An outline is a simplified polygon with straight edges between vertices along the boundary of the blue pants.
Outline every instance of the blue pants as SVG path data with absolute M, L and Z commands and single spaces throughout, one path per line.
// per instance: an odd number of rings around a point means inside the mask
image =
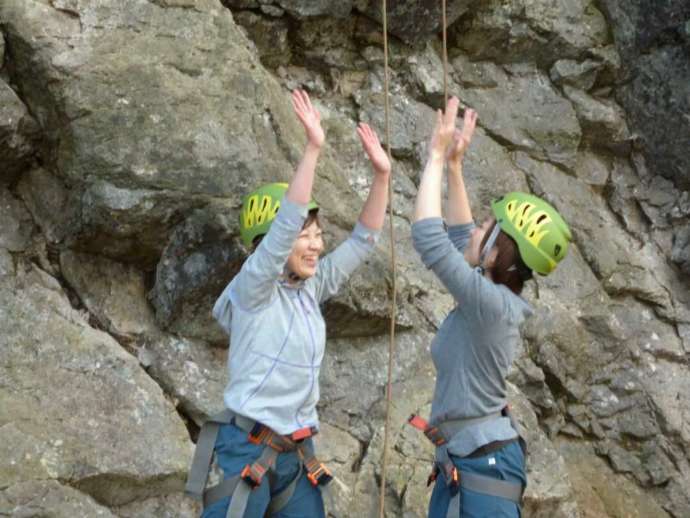
M 522 450 L 517 441 L 507 445 L 500 449 L 485 456 L 474 458 L 462 458 L 451 455 L 451 459 L 458 470 L 462 472 L 470 472 L 518 483 L 526 484 L 525 461 Z M 521 514 L 519 506 L 512 501 L 498 497 L 483 494 L 460 488 L 460 518 L 520 518 Z M 444 476 L 439 475 L 434 487 L 430 502 L 428 518 L 445 518 L 452 495 L 450 487 L 446 485 Z
M 218 465 L 223 469 L 225 479 L 238 475 L 247 464 L 252 464 L 260 455 L 265 446 L 252 444 L 248 439 L 247 433 L 234 425 L 220 425 L 215 447 Z M 267 474 L 262 482 L 250 495 L 244 518 L 262 518 L 269 504 L 271 495 L 276 495 L 289 485 L 298 474 L 301 461 L 296 452 L 279 453 L 275 466 L 276 482 L 269 490 Z M 321 492 L 310 483 L 304 471 L 298 482 L 293 495 L 288 504 L 272 517 L 276 518 L 324 518 L 325 514 Z M 204 510 L 201 518 L 225 518 L 230 502 L 229 497 L 218 501 Z

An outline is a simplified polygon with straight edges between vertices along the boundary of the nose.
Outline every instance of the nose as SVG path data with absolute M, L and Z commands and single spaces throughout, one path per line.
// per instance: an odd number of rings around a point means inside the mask
M 311 238 L 309 242 L 309 246 L 310 250 L 315 251 L 320 251 L 323 247 L 323 243 L 321 238 Z

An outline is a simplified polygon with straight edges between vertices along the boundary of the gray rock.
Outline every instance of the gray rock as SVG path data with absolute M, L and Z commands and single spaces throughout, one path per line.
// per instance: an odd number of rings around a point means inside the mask
M 329 489 L 333 495 L 333 505 L 327 504 L 327 513 L 337 518 L 345 518 L 351 515 L 352 502 L 358 497 L 352 491 L 357 479 L 358 464 L 361 458 L 362 444 L 345 431 L 321 421 L 318 434 L 315 438 L 315 450 L 320 460 L 326 464 L 335 476 L 337 480 L 332 483 Z
M 566 59 L 556 61 L 550 70 L 549 74 L 551 79 L 555 84 L 560 85 L 566 84 L 578 89 L 585 91 L 590 90 L 594 84 L 601 65 L 596 61 L 588 59 L 581 62 Z
M 523 153 L 516 153 L 515 164 L 528 175 L 531 186 L 535 193 L 551 201 L 569 224 L 582 253 L 596 275 L 603 279 L 607 291 L 615 294 L 630 293 L 656 304 L 670 309 L 673 305 L 669 297 L 669 289 L 676 281 L 671 279 L 672 273 L 657 265 L 663 264 L 655 247 L 648 243 L 638 244 L 625 232 L 618 230 L 616 220 L 604 200 L 580 182 L 549 165 L 533 161 Z M 662 274 L 651 275 L 651 271 L 660 268 L 666 271 Z
M 6 461 L 0 468 L 0 487 L 6 487 L 33 480 L 69 480 L 72 486 L 109 505 L 123 504 L 135 499 L 181 489 L 191 452 L 187 431 L 160 389 L 141 369 L 134 358 L 127 353 L 108 335 L 89 326 L 81 314 L 72 308 L 56 280 L 34 267 L 24 265 L 15 278 L 0 280 L 0 292 L 3 309 L 0 313 L 0 326 L 3 338 L 0 401 L 0 418 L 3 440 L 0 444 L 0 454 Z
M 428 106 L 418 102 L 404 95 L 393 95 L 390 99 L 391 150 L 395 157 L 410 157 L 419 152 L 420 147 L 427 141 L 433 128 L 434 120 L 434 112 Z M 364 91 L 355 97 L 360 107 L 359 119 L 377 128 L 385 128 L 384 109 L 384 99 L 382 94 Z M 385 141 L 384 135 L 380 135 L 381 139 Z
M 26 517 L 72 518 L 76 516 L 100 518 L 116 518 L 108 508 L 104 507 L 87 495 L 70 487 L 53 480 L 44 480 L 42 481 L 34 481 L 20 482 L 0 491 L 0 513 L 5 516 Z
M 201 504 L 188 496 L 181 493 L 174 494 L 137 501 L 118 507 L 114 510 L 119 518 L 194 518 L 200 516 L 201 512 Z
M 615 317 L 623 330 L 623 338 L 629 347 L 642 351 L 648 352 L 657 356 L 682 360 L 685 355 L 685 351 L 673 325 L 660 321 L 653 312 L 653 308 L 628 297 L 611 305 L 609 309 Z
M 592 146 L 611 150 L 623 155 L 628 155 L 630 147 L 631 135 L 628 129 L 623 110 L 615 102 L 595 99 L 582 91 L 564 84 L 563 89 L 567 96 L 573 103 L 579 121 L 583 131 L 583 140 Z
M 472 9 L 471 15 L 455 26 L 453 43 L 477 59 L 485 59 L 503 63 L 512 62 L 535 61 L 550 65 L 555 61 L 554 57 L 576 59 L 583 57 L 588 49 L 607 43 L 608 31 L 604 17 L 589 0 L 570 1 L 566 0 L 510 0 L 506 2 L 499 0 L 490 0 Z
M 27 108 L 12 89 L 4 81 L 0 80 L 0 154 L 3 158 L 2 174 L 0 176 L 0 183 L 5 184 L 13 182 L 22 171 L 27 168 L 34 153 L 39 133 L 39 128 L 36 122 L 29 113 Z M 0 35 L 0 67 L 1 69 L 4 46 L 4 41 Z
M 607 463 L 596 455 L 591 447 L 582 441 L 571 441 L 561 440 L 556 445 L 560 454 L 564 457 L 567 471 L 574 489 L 575 498 L 582 514 L 594 518 L 620 517 L 623 512 L 625 517 L 635 518 L 659 517 L 668 518 L 668 513 L 633 482 L 625 476 L 615 473 Z
M 570 167 L 574 165 L 581 137 L 581 130 L 572 105 L 555 91 L 546 77 L 534 68 L 517 68 L 512 70 L 511 74 L 497 74 L 497 86 L 493 88 L 469 88 L 462 91 L 460 100 L 479 111 L 479 124 L 494 138 L 510 148 L 525 150 L 539 160 L 547 160 Z
M 690 275 L 690 223 L 683 226 L 675 228 L 673 234 L 673 247 L 671 251 L 671 258 L 674 263 L 678 265 L 685 274 Z
M 0 247 L 0 278 L 12 276 L 15 274 L 14 259 L 13 261 L 12 255 L 5 250 Z
M 156 311 L 156 319 L 161 327 L 177 334 L 204 339 L 212 342 L 225 344 L 228 338 L 212 317 L 211 312 L 214 302 L 227 284 L 239 270 L 246 256 L 237 236 L 238 226 L 235 219 L 231 219 L 224 213 L 205 210 L 195 212 L 174 230 L 156 268 L 155 283 L 150 293 L 150 299 Z
M 440 2 L 429 0 L 416 1 L 406 0 L 389 0 L 387 4 L 388 31 L 409 44 L 420 43 L 442 30 L 442 8 Z M 472 0 L 448 0 L 446 8 L 446 18 L 448 26 L 452 25 L 458 18 L 468 11 L 470 5 L 472 4 Z M 361 10 L 372 18 L 380 22 L 382 21 L 381 3 L 376 0 L 368 0 L 367 6 Z
M 47 241 L 51 243 L 57 243 L 63 240 L 74 226 L 78 224 L 78 216 L 76 208 L 79 202 L 60 180 L 44 169 L 38 168 L 29 171 L 22 176 L 18 185 L 18 191 L 36 223 L 41 229 Z
M 60 253 L 60 262 L 61 272 L 69 284 L 76 292 L 84 305 L 97 320 L 101 327 L 121 339 L 131 341 L 142 335 L 155 333 L 157 329 L 153 312 L 146 299 L 145 273 L 130 265 L 125 265 L 106 258 L 70 251 Z
M 444 95 L 444 82 L 442 57 L 438 55 L 433 46 L 428 42 L 423 51 L 408 57 L 407 61 L 410 68 L 410 72 L 412 76 L 410 82 L 420 90 L 425 101 L 430 105 L 439 106 L 443 105 Z M 459 91 L 459 89 L 451 76 L 446 86 L 450 95 Z M 453 71 L 453 65 L 449 65 L 449 71 Z M 456 58 L 453 63 L 457 63 L 461 58 Z M 455 76 L 463 77 L 462 74 L 456 73 Z M 459 62 L 456 66 L 460 68 Z
M 293 15 L 299 17 L 322 16 L 326 15 L 336 17 L 346 17 L 352 9 L 353 0 L 274 0 L 278 5 Z
M 264 17 L 248 11 L 244 11 L 234 15 L 235 21 L 247 30 L 249 36 L 257 47 L 261 61 L 264 65 L 270 68 L 275 68 L 290 62 L 292 51 L 289 44 L 288 33 L 288 22 L 284 19 L 268 20 Z M 271 6 L 262 6 L 263 10 Z
M 578 178 L 586 183 L 595 187 L 602 187 L 606 186 L 610 175 L 610 167 L 602 156 L 589 151 L 579 152 L 574 171 Z
M 139 360 L 148 372 L 173 399 L 185 415 L 192 419 L 198 427 L 209 417 L 223 410 L 223 393 L 227 380 L 227 349 L 212 347 L 201 341 L 184 339 L 169 335 L 160 335 L 147 336 L 143 346 L 138 351 Z
M 232 206 L 238 206 L 240 196 L 256 183 L 286 179 L 299 152 L 303 132 L 290 109 L 289 97 L 263 69 L 227 10 L 221 9 L 215 0 L 197 0 L 194 9 L 163 8 L 151 3 L 130 0 L 105 6 L 76 4 L 71 15 L 41 2 L 18 10 L 16 1 L 2 6 L 9 44 L 16 50 L 14 76 L 42 124 L 56 128 L 48 142 L 57 157 L 57 168 L 79 190 L 85 191 L 79 213 L 83 224 L 71 227 L 73 241 L 105 255 L 129 258 L 150 266 L 182 212 L 188 212 L 215 197 L 228 197 Z M 178 28 L 185 25 L 184 38 Z
M 0 228 L 0 247 L 12 252 L 20 252 L 26 250 L 30 243 L 34 227 L 30 214 L 22 203 L 18 200 L 4 187 L 0 186 L 0 220 L 3 224 Z
M 468 56 L 461 54 L 451 60 L 451 73 L 456 82 L 467 88 L 495 88 L 506 79 L 505 73 L 502 67 L 490 61 L 471 61 Z
M 690 121 L 684 116 L 690 109 L 690 69 L 687 65 L 687 57 L 690 50 L 690 38 L 685 37 L 687 21 L 690 17 L 690 6 L 687 2 L 670 0 L 660 3 L 647 0 L 635 0 L 631 1 L 605 0 L 601 4 L 609 20 L 628 80 L 617 89 L 616 96 L 627 111 L 630 118 L 631 128 L 640 137 L 645 155 L 659 173 L 683 185 L 688 185 L 690 178 L 688 174 L 690 161 L 687 150 L 690 145 Z

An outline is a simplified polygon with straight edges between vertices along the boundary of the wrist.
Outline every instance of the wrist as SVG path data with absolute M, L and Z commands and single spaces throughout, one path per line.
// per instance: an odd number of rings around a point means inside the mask
M 308 140 L 305 151 L 310 152 L 312 152 L 319 153 L 322 147 L 322 143 L 316 143 Z
M 448 163 L 448 171 L 454 174 L 459 174 L 461 175 L 463 170 L 461 161 L 449 160 Z
M 374 180 L 383 180 L 387 181 L 390 177 L 391 173 L 391 169 L 386 169 L 374 168 L 375 174 L 374 176 Z
M 429 161 L 443 161 L 444 159 L 445 152 L 443 150 L 437 149 L 432 149 L 429 154 Z

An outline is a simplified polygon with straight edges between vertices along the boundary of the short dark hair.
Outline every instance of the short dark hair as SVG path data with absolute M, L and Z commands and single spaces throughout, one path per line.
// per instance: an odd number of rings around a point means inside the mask
M 520 295 L 524 286 L 524 282 L 532 277 L 532 270 L 525 265 L 520 255 L 518 247 L 515 241 L 507 234 L 501 230 L 497 237 L 494 245 L 497 249 L 497 253 L 496 260 L 493 267 L 488 269 L 493 281 L 497 284 L 503 284 L 516 294 Z M 490 234 L 497 223 L 495 220 L 485 234 L 480 246 L 480 250 L 483 248 Z

